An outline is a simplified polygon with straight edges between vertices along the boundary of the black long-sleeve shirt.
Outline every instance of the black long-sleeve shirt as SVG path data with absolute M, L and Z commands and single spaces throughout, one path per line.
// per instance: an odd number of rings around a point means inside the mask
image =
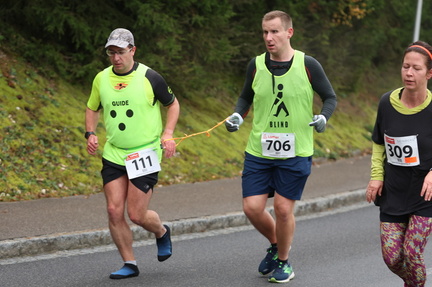
M 305 67 L 311 84 L 313 89 L 320 97 L 323 103 L 321 114 L 325 116 L 327 120 L 329 119 L 336 107 L 337 103 L 336 95 L 331 84 L 326 75 L 320 63 L 313 57 L 305 55 Z M 248 65 L 246 73 L 246 77 L 243 88 L 235 108 L 235 112 L 239 113 L 244 118 L 247 114 L 253 102 L 254 96 L 255 94 L 252 88 L 252 84 L 256 70 L 256 64 L 255 62 L 256 58 L 253 58 Z M 266 67 L 276 76 L 280 76 L 286 73 L 290 69 L 293 59 L 286 62 L 280 62 L 269 60 Z

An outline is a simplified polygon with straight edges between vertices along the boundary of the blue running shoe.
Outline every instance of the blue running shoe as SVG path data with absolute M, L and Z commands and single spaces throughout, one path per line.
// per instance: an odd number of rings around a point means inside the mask
M 111 273 L 109 278 L 114 279 L 123 279 L 131 277 L 135 277 L 139 275 L 139 270 L 137 266 L 132 264 L 126 263 L 125 264 L 120 270 L 119 270 L 115 272 Z
M 276 268 L 277 264 L 277 260 L 278 256 L 277 251 L 277 247 L 272 247 L 272 246 L 267 249 L 267 253 L 265 257 L 261 262 L 258 268 L 259 273 L 262 275 L 266 275 L 270 273 Z
M 172 254 L 172 247 L 170 229 L 167 225 L 164 225 L 167 231 L 161 238 L 157 238 L 156 241 L 158 249 L 158 261 L 162 262 L 163 261 L 167 260 Z
M 278 260 L 278 263 L 276 268 L 273 273 L 269 278 L 268 281 L 272 283 L 284 283 L 288 282 L 295 277 L 295 275 L 293 269 L 289 263 Z

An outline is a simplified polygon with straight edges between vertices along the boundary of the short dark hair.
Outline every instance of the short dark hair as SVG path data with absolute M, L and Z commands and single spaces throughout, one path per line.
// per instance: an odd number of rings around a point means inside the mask
M 264 15 L 262 21 L 267 21 L 272 20 L 276 18 L 280 18 L 283 26 L 286 29 L 291 28 L 293 27 L 292 22 L 292 18 L 285 12 L 279 10 L 275 10 L 269 12 Z

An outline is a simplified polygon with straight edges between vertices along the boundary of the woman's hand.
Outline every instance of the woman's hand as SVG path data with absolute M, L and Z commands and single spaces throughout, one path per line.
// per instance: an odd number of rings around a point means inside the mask
M 424 196 L 424 198 L 426 201 L 430 201 L 432 198 L 432 172 L 430 171 L 426 176 L 424 180 L 424 181 L 421 192 L 421 196 Z
M 376 198 L 377 195 L 381 196 L 383 184 L 383 181 L 379 180 L 370 180 L 370 181 L 367 187 L 366 194 L 366 199 L 368 203 L 374 202 Z

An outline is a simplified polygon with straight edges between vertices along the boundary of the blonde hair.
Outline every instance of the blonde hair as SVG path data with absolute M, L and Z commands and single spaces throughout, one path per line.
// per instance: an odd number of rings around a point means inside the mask
M 262 21 L 267 21 L 272 20 L 276 18 L 280 18 L 282 23 L 282 25 L 285 29 L 292 28 L 292 18 L 285 12 L 277 10 L 275 10 L 270 12 L 269 12 L 264 15 Z

